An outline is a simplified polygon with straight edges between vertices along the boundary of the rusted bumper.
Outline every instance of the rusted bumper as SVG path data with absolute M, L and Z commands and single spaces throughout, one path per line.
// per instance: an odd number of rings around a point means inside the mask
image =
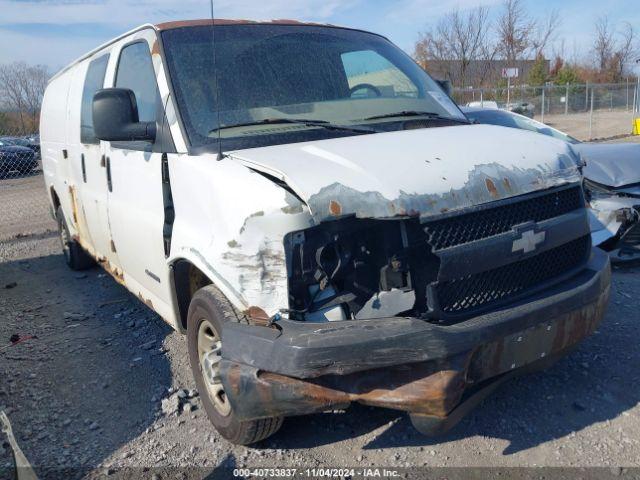
M 278 330 L 261 327 L 235 324 L 224 327 L 221 374 L 226 393 L 238 417 L 244 419 L 307 414 L 345 406 L 353 402 L 407 411 L 420 420 L 445 419 L 463 411 L 462 405 L 471 397 L 477 399 L 479 391 L 489 391 L 496 381 L 560 356 L 594 331 L 602 319 L 608 300 L 611 274 L 608 256 L 595 248 L 586 269 L 565 283 L 518 304 L 450 326 L 438 326 L 418 319 L 396 318 L 338 322 L 327 324 L 306 324 L 302 322 L 281 321 Z

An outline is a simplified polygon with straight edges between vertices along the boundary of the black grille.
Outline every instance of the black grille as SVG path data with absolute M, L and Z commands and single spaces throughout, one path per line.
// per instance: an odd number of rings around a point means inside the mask
M 578 267 L 587 260 L 590 253 L 591 241 L 588 235 L 555 248 L 529 258 L 488 271 L 448 281 L 441 282 L 434 285 L 438 303 L 441 311 L 447 314 L 456 314 L 467 313 L 472 310 L 509 299 L 562 275 Z
M 435 250 L 439 250 L 479 240 L 501 234 L 512 230 L 513 226 L 531 221 L 538 222 L 559 216 L 584 207 L 584 203 L 581 186 L 559 189 L 543 195 L 538 195 L 519 201 L 514 201 L 494 207 L 433 221 L 424 225 L 430 244 Z

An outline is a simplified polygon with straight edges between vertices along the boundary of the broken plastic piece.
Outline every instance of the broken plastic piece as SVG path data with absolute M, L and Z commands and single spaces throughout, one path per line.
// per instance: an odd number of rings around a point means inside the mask
M 9 420 L 4 411 L 0 411 L 0 426 L 2 427 L 2 431 L 7 437 L 9 443 L 13 451 L 15 470 L 15 480 L 37 480 L 37 477 L 31 465 L 24 454 L 19 447 L 16 440 Z

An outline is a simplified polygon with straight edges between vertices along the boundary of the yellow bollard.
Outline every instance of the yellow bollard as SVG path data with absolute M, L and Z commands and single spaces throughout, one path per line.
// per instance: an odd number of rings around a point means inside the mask
M 640 135 L 640 117 L 634 119 L 633 128 L 633 135 Z

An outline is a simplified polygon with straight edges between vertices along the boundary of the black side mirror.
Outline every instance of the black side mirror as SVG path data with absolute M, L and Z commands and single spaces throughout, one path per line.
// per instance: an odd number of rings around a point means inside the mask
M 108 88 L 97 91 L 93 98 L 93 121 L 95 134 L 98 139 L 108 141 L 155 141 L 156 135 L 156 122 L 140 122 L 135 95 L 132 90 L 123 88 Z
M 446 94 L 450 97 L 452 96 L 453 89 L 452 84 L 450 80 L 435 80 L 438 85 L 443 89 Z

